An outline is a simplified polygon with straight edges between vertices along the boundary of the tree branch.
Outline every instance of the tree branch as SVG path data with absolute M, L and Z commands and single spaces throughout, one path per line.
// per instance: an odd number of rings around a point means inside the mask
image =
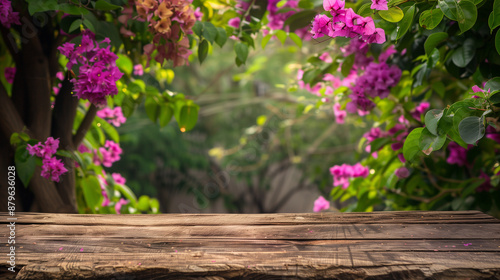
M 73 137 L 73 143 L 75 147 L 78 147 L 84 138 L 92 123 L 96 115 L 98 109 L 97 108 L 94 104 L 91 104 L 85 116 L 76 133 Z
M 78 104 L 78 98 L 70 93 L 73 87 L 73 86 L 67 77 L 62 83 L 62 85 L 58 95 L 57 95 L 53 111 L 52 130 L 53 137 L 60 139 L 60 148 L 69 151 L 74 151 L 76 148 L 73 142 L 73 137 L 72 133 L 73 125 L 77 110 Z M 61 175 L 59 184 L 57 182 L 57 189 L 63 200 L 72 207 L 72 211 L 76 213 L 77 211 L 77 207 L 75 189 L 75 175 L 74 160 L 70 158 L 63 158 L 63 163 L 68 170 L 69 171 Z

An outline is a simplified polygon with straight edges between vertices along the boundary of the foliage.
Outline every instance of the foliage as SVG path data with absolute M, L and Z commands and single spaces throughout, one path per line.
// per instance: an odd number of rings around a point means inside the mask
M 278 43 L 299 49 L 310 56 L 293 64 L 298 73 L 296 84 L 283 83 L 280 87 L 287 90 L 294 105 L 281 107 L 282 111 L 295 116 L 275 121 L 273 131 L 278 136 L 256 153 L 255 160 L 270 163 L 288 159 L 288 163 L 307 171 L 311 153 L 320 143 L 304 144 L 303 139 L 291 138 L 294 129 L 305 129 L 323 141 L 333 131 L 306 119 L 313 114 L 333 113 L 339 126 L 364 123 L 373 126 L 359 142 L 360 165 L 343 165 L 341 176 L 338 167 L 331 168 L 334 185 L 330 195 L 333 200 L 352 201 L 343 211 L 434 209 L 446 210 L 475 209 L 494 212 L 500 208 L 499 165 L 496 152 L 499 148 L 498 114 L 500 105 L 500 2 L 496 0 L 383 1 L 297 0 L 282 1 L 270 0 L 232 1 L 205 0 L 183 1 L 132 0 L 28 1 L 1 1 L 5 11 L 0 18 L 3 44 L 0 63 L 3 67 L 0 91 L 3 141 L 16 149 L 6 161 L 15 162 L 20 180 L 32 190 L 41 208 L 63 209 L 62 200 L 81 213 L 158 212 L 158 201 L 147 197 L 136 198 L 120 175 L 107 175 L 104 171 L 120 158 L 121 152 L 117 118 L 129 118 L 137 107 L 143 107 L 150 120 L 164 128 L 174 119 L 182 133 L 195 128 L 200 109 L 191 96 L 172 91 L 170 85 L 176 73 L 166 65 L 181 66 L 197 59 L 202 64 L 216 47 L 230 46 L 235 65 L 248 67 L 237 77 L 251 80 L 265 62 L 251 59 L 254 53 Z M 51 163 L 53 168 L 61 159 L 68 171 L 49 181 L 39 179 L 40 168 L 49 170 L 43 160 L 28 156 L 26 148 L 50 138 L 60 139 L 60 147 Z M 230 162 L 248 158 L 244 150 L 280 113 L 268 106 L 240 140 L 238 152 L 230 154 L 213 149 L 213 155 Z M 42 202 L 42 189 L 55 198 L 51 203 Z M 114 110 L 96 117 L 104 102 Z M 361 177 L 349 168 L 369 168 Z M 41 66 L 33 67 L 32 61 L 39 61 Z M 26 32 L 27 28 L 34 29 L 33 36 Z

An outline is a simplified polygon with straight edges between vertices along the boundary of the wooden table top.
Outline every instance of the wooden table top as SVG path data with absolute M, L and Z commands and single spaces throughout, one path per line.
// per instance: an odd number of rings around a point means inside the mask
M 8 213 L 0 213 L 0 234 L 3 248 L 0 255 L 0 279 L 371 279 L 500 279 L 500 220 L 477 211 L 435 212 L 413 211 L 409 212 L 338 213 L 268 214 L 171 214 L 149 215 L 92 215 L 25 213 L 16 213 L 17 220 L 8 220 Z M 8 224 L 15 221 L 15 273 L 8 271 L 9 251 L 8 237 L 12 234 Z

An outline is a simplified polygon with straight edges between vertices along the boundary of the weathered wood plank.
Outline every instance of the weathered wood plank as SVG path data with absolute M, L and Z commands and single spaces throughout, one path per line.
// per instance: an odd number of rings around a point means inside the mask
M 16 264 L 21 270 L 15 279 L 256 279 L 500 279 L 500 221 L 477 211 L 443 212 L 418 212 L 338 213 L 243 215 L 188 214 L 174 215 L 72 215 L 24 213 L 17 215 L 16 228 Z M 0 279 L 14 276 L 6 270 L 6 253 L 0 255 Z M 0 213 L 0 236 L 7 237 L 6 214 Z
M 246 225 L 321 224 L 355 224 L 359 223 L 366 224 L 387 224 L 391 223 L 406 224 L 437 223 L 437 224 L 466 222 L 470 224 L 479 223 L 500 223 L 497 219 L 478 211 L 458 211 L 454 212 L 444 211 L 393 211 L 389 212 L 355 213 L 319 213 L 283 214 L 172 214 L 154 215 L 145 220 L 143 215 L 127 215 L 127 219 L 118 219 L 113 215 L 76 215 L 60 216 L 56 214 L 38 213 L 18 213 L 18 223 L 35 224 L 80 225 L 84 224 L 101 225 L 131 225 L 135 226 L 178 225 Z M 0 220 L 4 220 L 8 217 L 6 213 L 0 213 Z
M 139 229 L 143 236 L 150 238 L 165 238 L 174 236 L 179 239 L 198 238 L 223 239 L 252 239 L 256 240 L 267 239 L 283 240 L 354 239 L 469 239 L 482 239 L 486 236 L 496 236 L 500 240 L 500 224 L 445 224 L 441 225 L 433 224 L 376 224 L 339 224 L 327 225 L 323 224 L 315 225 L 262 225 L 258 226 L 244 225 L 198 226 L 153 226 L 149 227 L 119 226 L 110 226 L 100 225 L 96 226 L 82 225 L 39 225 L 32 225 L 27 228 L 19 227 L 18 234 L 21 237 L 34 235 L 64 238 L 71 236 L 116 237 L 121 238 L 137 238 Z

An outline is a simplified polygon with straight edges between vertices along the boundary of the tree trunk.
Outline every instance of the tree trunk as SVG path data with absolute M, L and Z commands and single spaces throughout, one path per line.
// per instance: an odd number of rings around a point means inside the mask
M 51 105 L 52 83 L 55 79 L 55 75 L 58 65 L 57 61 L 58 55 L 57 46 L 63 41 L 59 38 L 53 39 L 54 30 L 50 18 L 44 26 L 35 26 L 25 8 L 21 15 L 22 26 L 17 26 L 17 30 L 21 37 L 21 47 L 16 46 L 14 40 L 8 40 L 12 34 L 1 26 L 2 37 L 16 63 L 16 75 L 10 96 L 0 83 L 0 140 L 1 148 L 0 169 L 0 191 L 6 193 L 7 183 L 7 167 L 14 164 L 14 153 L 10 145 L 10 138 L 13 133 L 25 132 L 33 139 L 44 141 L 50 136 L 61 139 L 59 148 L 72 152 L 77 148 L 73 138 L 72 131 L 79 99 L 71 95 L 72 84 L 69 80 L 65 80 L 58 96 L 53 111 Z M 40 176 L 42 168 L 37 166 L 29 185 L 29 189 L 35 200 L 28 200 L 20 209 L 20 204 L 16 203 L 16 211 L 28 211 L 77 213 L 75 189 L 75 173 L 74 160 L 64 157 L 63 162 L 68 171 L 62 176 L 57 184 Z M 17 179 L 16 186 L 17 197 L 27 191 Z M 88 116 L 91 124 L 96 112 Z M 80 127 L 81 133 L 89 127 Z

